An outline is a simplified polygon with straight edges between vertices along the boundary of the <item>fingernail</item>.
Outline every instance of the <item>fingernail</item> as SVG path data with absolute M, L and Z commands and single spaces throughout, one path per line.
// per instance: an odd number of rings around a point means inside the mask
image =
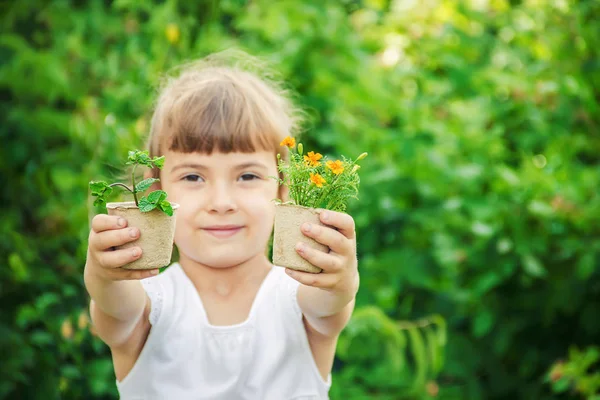
M 323 212 L 319 215 L 321 215 L 321 219 L 324 221 L 328 220 L 329 216 L 329 213 L 325 212 Z
M 310 232 L 311 228 L 311 224 L 307 223 L 303 224 L 303 230 L 306 232 Z
M 286 269 L 286 273 L 289 275 L 293 275 L 293 271 L 289 269 Z
M 139 255 L 139 249 L 135 248 L 134 248 L 131 253 L 133 257 L 138 257 Z
M 154 275 L 152 276 L 158 275 L 159 272 L 160 271 L 156 269 L 151 271 L 151 275 Z
M 305 245 L 302 243 L 298 243 L 296 247 L 296 248 L 298 252 L 303 253 L 305 250 Z
M 129 231 L 129 233 L 130 237 L 134 238 L 137 237 L 137 229 L 133 228 L 132 227 Z
M 117 223 L 118 226 L 120 227 L 124 227 L 125 225 L 125 220 L 122 218 L 118 218 Z

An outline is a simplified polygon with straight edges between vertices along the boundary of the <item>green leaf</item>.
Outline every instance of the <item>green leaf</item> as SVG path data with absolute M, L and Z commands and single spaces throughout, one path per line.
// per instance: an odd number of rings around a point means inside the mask
M 149 201 L 147 197 L 143 197 L 139 200 L 138 205 L 138 207 L 141 212 L 147 212 L 151 211 L 156 208 L 157 204 Z
M 561 393 L 567 391 L 570 387 L 570 381 L 566 378 L 562 377 L 564 378 L 561 378 L 555 382 L 554 382 L 552 386 L 554 391 L 557 393 Z
M 475 337 L 480 338 L 490 332 L 494 322 L 494 318 L 493 314 L 486 310 L 481 312 L 476 315 L 473 324 L 473 333 Z
M 65 365 L 60 368 L 61 374 L 65 377 L 69 379 L 76 379 L 80 377 L 81 377 L 81 372 L 78 367 L 72 364 L 69 364 Z
M 91 191 L 92 195 L 97 196 L 102 195 L 107 189 L 111 189 L 106 182 L 102 181 L 92 181 L 89 183 L 89 187 Z
M 159 179 L 153 178 L 147 178 L 137 184 L 135 188 L 135 192 L 138 193 L 143 192 L 150 188 L 154 183 L 160 181 Z
M 534 256 L 530 254 L 526 254 L 522 259 L 523 268 L 525 272 L 531 276 L 540 278 L 546 276 L 547 272 L 539 260 Z
M 30 340 L 32 344 L 36 346 L 43 347 L 51 345 L 55 340 L 54 338 L 49 332 L 41 330 L 37 330 L 33 332 L 32 332 L 30 336 Z
M 133 151 L 129 151 L 128 154 L 128 160 L 126 164 L 129 165 L 134 164 L 146 166 L 151 168 L 152 166 L 152 162 L 149 156 L 147 151 L 142 151 L 137 150 Z
M 424 328 L 425 336 L 427 344 L 426 347 L 429 353 L 430 362 L 431 366 L 431 370 L 433 374 L 438 374 L 441 370 L 442 366 L 442 359 L 443 345 L 439 344 L 438 336 L 434 330 L 433 326 L 429 326 Z
M 128 154 L 128 160 L 127 164 L 131 164 L 136 163 L 137 157 L 137 152 L 135 151 L 129 151 Z
M 30 274 L 26 264 L 25 263 L 22 258 L 18 253 L 14 252 L 9 255 L 8 260 L 8 265 L 12 271 L 13 279 L 18 282 L 25 282 L 29 278 Z
M 151 192 L 148 196 L 148 201 L 154 204 L 157 204 L 166 199 L 167 195 L 165 191 L 159 190 L 158 190 Z
M 107 201 L 106 197 L 112 193 L 113 189 L 106 182 L 102 181 L 93 181 L 89 183 L 92 196 L 97 196 L 93 204 L 95 206 L 104 205 Z
M 101 206 L 106 204 L 106 199 L 102 198 L 98 197 L 100 198 L 96 198 L 94 202 L 93 201 L 93 206 Z
M 173 216 L 173 209 L 169 201 L 164 200 L 159 203 L 159 207 L 163 212 L 169 216 Z
M 148 167 L 152 167 L 151 159 L 150 158 L 146 150 L 142 152 L 138 152 L 136 156 L 136 163 L 140 165 L 143 165 Z
M 164 165 L 165 157 L 166 156 L 161 156 L 159 157 L 155 157 L 152 161 L 152 162 L 157 168 L 162 169 Z
M 416 369 L 413 384 L 413 389 L 417 390 L 417 389 L 425 384 L 427 377 L 428 363 L 425 345 L 421 333 L 417 327 L 407 329 L 407 333 L 410 339 L 411 345 L 411 349 L 414 359 Z

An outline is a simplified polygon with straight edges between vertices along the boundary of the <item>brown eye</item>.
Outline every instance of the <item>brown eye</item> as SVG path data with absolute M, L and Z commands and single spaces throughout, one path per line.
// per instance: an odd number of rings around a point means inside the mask
M 260 177 L 254 174 L 248 173 L 247 173 L 240 176 L 239 180 L 244 181 L 250 181 L 260 179 Z
M 193 182 L 202 182 L 204 181 L 203 178 L 196 174 L 190 174 L 188 175 L 187 175 L 182 178 L 184 181 Z

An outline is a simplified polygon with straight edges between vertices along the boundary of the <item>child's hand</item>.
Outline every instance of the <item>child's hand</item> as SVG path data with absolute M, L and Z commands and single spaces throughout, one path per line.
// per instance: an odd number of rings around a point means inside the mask
M 112 281 L 121 280 L 133 280 L 146 278 L 157 274 L 158 270 L 127 270 L 119 268 L 139 258 L 142 253 L 142 249 L 138 246 L 125 249 L 115 250 L 113 248 L 135 240 L 139 238 L 140 233 L 137 228 L 127 228 L 127 221 L 121 217 L 99 214 L 94 217 L 92 221 L 92 228 L 89 236 L 88 249 L 88 254 L 86 264 L 86 270 L 103 279 Z
M 304 235 L 312 238 L 330 249 L 329 253 L 310 248 L 299 242 L 296 247 L 298 254 L 315 266 L 320 267 L 323 271 L 319 274 L 315 274 L 286 269 L 287 273 L 302 284 L 315 287 L 342 294 L 354 296 L 358 290 L 359 280 L 356 252 L 355 224 L 353 219 L 350 215 L 329 210 L 325 210 L 320 213 L 320 219 L 327 227 L 307 223 L 303 224 L 301 228 Z

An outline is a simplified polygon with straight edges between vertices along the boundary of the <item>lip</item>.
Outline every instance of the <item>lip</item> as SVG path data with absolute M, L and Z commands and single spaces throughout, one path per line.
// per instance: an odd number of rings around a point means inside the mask
M 209 234 L 215 237 L 220 238 L 227 238 L 233 236 L 239 232 L 243 227 L 239 225 L 214 225 L 212 226 L 203 227 L 202 229 Z

